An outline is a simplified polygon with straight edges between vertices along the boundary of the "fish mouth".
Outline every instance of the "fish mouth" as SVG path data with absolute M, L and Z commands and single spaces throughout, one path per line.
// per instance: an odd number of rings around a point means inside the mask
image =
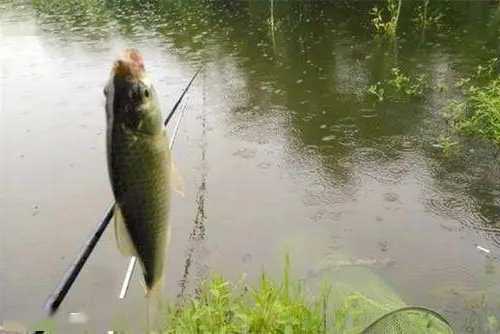
M 141 81 L 145 76 L 145 70 L 143 56 L 137 49 L 129 48 L 124 50 L 120 56 L 115 62 L 112 70 L 112 74 L 115 78 L 117 77 L 126 79 L 132 81 Z
M 144 66 L 143 58 L 137 49 L 126 49 L 114 63 L 110 78 L 104 89 L 104 94 L 106 98 L 106 112 L 108 121 L 116 124 L 120 124 L 128 130 L 133 131 L 137 134 L 141 134 L 148 135 L 155 132 L 156 127 L 152 125 L 156 119 L 156 95 L 154 88 L 145 71 Z
M 125 49 L 117 60 L 116 60 L 112 69 L 112 78 L 116 91 L 117 89 L 123 92 L 122 98 L 136 111 L 143 111 L 141 107 L 142 104 L 149 99 L 152 92 L 150 81 L 147 76 L 145 70 L 143 57 L 137 49 Z

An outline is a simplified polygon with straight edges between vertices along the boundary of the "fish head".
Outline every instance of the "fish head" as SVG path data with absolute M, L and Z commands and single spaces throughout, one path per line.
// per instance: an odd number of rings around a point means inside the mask
M 135 49 L 126 49 L 119 58 L 115 61 L 112 69 L 110 78 L 104 89 L 104 94 L 106 98 L 106 114 L 109 125 L 118 126 L 137 134 L 154 135 L 162 132 L 162 118 L 156 92 L 144 68 L 143 56 Z

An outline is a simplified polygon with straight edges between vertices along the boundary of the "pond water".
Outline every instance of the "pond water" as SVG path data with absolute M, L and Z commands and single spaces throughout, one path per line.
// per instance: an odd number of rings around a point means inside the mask
M 43 304 L 112 201 L 105 156 L 104 88 L 112 63 L 123 47 L 140 48 L 159 95 L 164 113 L 171 108 L 194 72 L 203 64 L 203 70 L 183 102 L 186 113 L 172 154 L 185 183 L 185 197 L 174 197 L 171 214 L 172 236 L 164 290 L 171 301 L 191 294 L 199 281 L 214 271 L 236 281 L 244 272 L 251 283 L 263 270 L 279 278 L 286 252 L 291 255 L 294 275 L 306 281 L 335 266 L 366 266 L 383 278 L 408 304 L 426 305 L 447 317 L 458 332 L 485 333 L 494 316 L 500 320 L 500 188 L 499 149 L 490 143 L 458 137 L 459 148 L 450 153 L 442 149 L 441 137 L 451 133 L 441 111 L 459 94 L 454 83 L 500 52 L 500 9 L 495 1 L 435 2 L 433 9 L 443 14 L 439 27 L 431 27 L 423 34 L 412 22 L 416 3 L 404 1 L 397 41 L 389 42 L 375 36 L 368 15 L 372 2 L 276 2 L 271 10 L 269 2 L 188 2 L 168 1 L 140 6 L 134 2 L 106 4 L 100 1 L 22 2 L 0 1 L 0 217 L 0 321 L 15 321 L 29 326 L 44 319 Z M 146 310 L 139 275 L 135 275 L 125 301 L 117 298 L 128 260 L 117 251 L 112 229 L 108 229 L 56 316 L 55 325 L 60 332 L 103 332 L 113 327 L 138 331 L 143 328 Z M 369 86 L 389 79 L 393 66 L 411 75 L 427 74 L 433 87 L 418 99 L 386 99 L 380 103 L 367 92 Z

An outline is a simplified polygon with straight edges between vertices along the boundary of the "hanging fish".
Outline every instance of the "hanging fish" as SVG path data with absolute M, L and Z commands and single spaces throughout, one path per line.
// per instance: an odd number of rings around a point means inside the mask
M 136 49 L 127 49 L 113 65 L 111 76 L 104 90 L 106 99 L 107 135 L 107 151 L 108 169 L 115 202 L 114 214 L 115 220 L 115 233 L 119 249 L 125 254 L 138 257 L 142 267 L 147 294 L 156 287 L 163 273 L 164 260 L 169 231 L 168 220 L 170 192 L 171 155 L 159 105 L 158 98 L 154 88 L 146 74 L 142 55 Z

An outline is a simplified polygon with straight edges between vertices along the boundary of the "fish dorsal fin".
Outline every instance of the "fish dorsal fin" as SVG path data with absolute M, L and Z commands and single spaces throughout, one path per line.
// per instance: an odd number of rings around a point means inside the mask
M 130 235 L 126 226 L 124 222 L 123 216 L 119 207 L 116 203 L 115 205 L 114 210 L 114 227 L 116 243 L 119 250 L 122 255 L 129 256 L 137 256 L 137 253 L 131 239 Z
M 170 186 L 172 190 L 173 190 L 181 196 L 184 197 L 184 182 L 182 177 L 178 171 L 173 161 L 174 160 L 171 160 L 170 165 Z

